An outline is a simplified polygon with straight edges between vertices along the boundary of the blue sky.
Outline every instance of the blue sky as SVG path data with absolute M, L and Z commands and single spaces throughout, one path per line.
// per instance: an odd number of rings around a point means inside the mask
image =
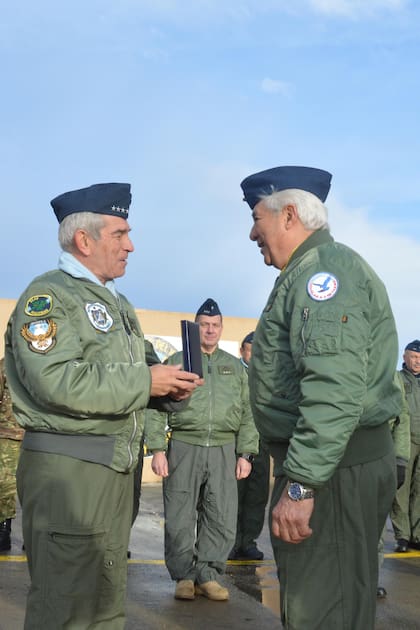
M 132 183 L 133 201 L 130 218 L 136 250 L 130 257 L 126 276 L 117 285 L 138 308 L 194 312 L 206 297 L 215 297 L 225 315 L 259 317 L 277 272 L 264 266 L 257 247 L 247 239 L 251 225 L 250 210 L 242 200 L 239 182 L 252 172 L 287 163 L 325 168 L 334 174 L 328 205 L 333 236 L 362 253 L 386 283 L 396 317 L 401 344 L 420 336 L 419 181 L 420 130 L 419 113 L 420 3 L 413 0 L 136 0 L 74 0 L 70 3 L 22 0 L 18 3 L 3 3 L 0 30 L 2 88 L 0 128 L 2 151 L 2 297 L 16 298 L 33 276 L 55 266 L 58 258 L 57 225 L 48 201 L 61 192 L 104 181 L 126 181 Z

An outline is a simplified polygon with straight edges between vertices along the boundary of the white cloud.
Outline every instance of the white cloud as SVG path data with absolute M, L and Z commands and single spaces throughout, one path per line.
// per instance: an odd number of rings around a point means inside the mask
M 407 0 L 309 0 L 309 5 L 317 12 L 327 15 L 337 15 L 349 17 L 359 17 L 368 16 L 384 10 L 398 11 L 404 9 L 407 5 Z
M 267 77 L 262 80 L 261 84 L 261 88 L 263 92 L 271 94 L 280 94 L 284 96 L 290 96 L 292 91 L 292 84 L 283 81 L 272 79 Z
M 420 333 L 417 315 L 420 311 L 420 295 L 417 289 L 420 272 L 419 242 L 414 238 L 392 232 L 389 228 L 370 221 L 366 209 L 349 209 L 332 199 L 329 205 L 331 231 L 335 239 L 346 244 L 354 249 L 365 258 L 384 282 L 389 295 L 397 325 L 401 350 L 410 339 L 419 337 Z

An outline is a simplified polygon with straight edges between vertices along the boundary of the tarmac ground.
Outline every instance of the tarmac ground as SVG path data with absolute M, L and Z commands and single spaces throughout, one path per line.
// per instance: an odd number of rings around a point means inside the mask
M 221 582 L 230 589 L 230 599 L 226 602 L 213 602 L 199 596 L 193 601 L 174 600 L 174 584 L 170 579 L 163 560 L 163 509 L 160 484 L 149 483 L 143 485 L 140 512 L 132 531 L 130 543 L 131 558 L 128 563 L 127 616 L 126 630 L 211 630 L 251 628 L 261 630 L 273 630 L 282 627 L 279 616 L 279 587 L 266 524 L 257 545 L 264 553 L 264 560 L 260 562 L 231 561 L 227 563 L 226 573 Z M 420 551 L 410 551 L 405 554 L 393 553 L 394 542 L 391 528 L 388 524 L 385 546 L 385 558 L 380 575 L 380 583 L 387 591 L 387 597 L 378 601 L 376 630 L 420 630 L 420 624 Z M 22 547 L 20 511 L 12 525 L 12 550 L 7 554 L 0 554 L 0 630 L 19 630 L 23 628 L 26 595 L 29 583 L 26 559 Z

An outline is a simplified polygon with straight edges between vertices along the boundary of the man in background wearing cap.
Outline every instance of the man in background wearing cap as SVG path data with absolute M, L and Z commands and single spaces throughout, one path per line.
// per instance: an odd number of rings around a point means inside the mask
M 245 197 L 252 210 L 253 222 L 250 237 L 259 247 L 266 263 L 281 270 L 255 332 L 249 373 L 250 399 L 255 422 L 274 459 L 274 485 L 271 503 L 271 525 L 272 543 L 280 580 L 281 614 L 285 629 L 306 630 L 311 628 L 365 630 L 374 629 L 378 565 L 377 545 L 396 489 L 396 464 L 388 421 L 400 413 L 401 393 L 393 381 L 397 358 L 397 335 L 393 316 L 384 285 L 367 263 L 354 251 L 334 241 L 328 230 L 327 211 L 324 205 L 330 186 L 331 174 L 318 169 L 291 166 L 275 168 L 249 176 L 241 184 Z
M 120 630 L 124 629 L 127 551 L 133 504 L 133 470 L 136 466 L 143 427 L 143 411 L 150 403 L 171 405 L 189 396 L 196 387 L 198 376 L 180 370 L 180 366 L 162 366 L 145 341 L 133 307 L 115 288 L 114 279 L 125 274 L 128 255 L 134 249 L 129 234 L 128 213 L 131 197 L 129 184 L 110 183 L 97 185 L 63 194 L 51 202 L 60 225 L 59 240 L 62 250 L 57 269 L 35 278 L 21 296 L 9 321 L 6 337 L 6 373 L 18 422 L 26 429 L 17 472 L 17 486 L 22 509 L 23 534 L 31 580 L 26 609 L 25 630 L 57 630 L 63 628 L 90 628 Z
M 224 572 L 226 561 L 235 541 L 237 510 L 237 480 L 249 476 L 253 456 L 258 450 L 258 435 L 250 412 L 247 373 L 237 358 L 217 347 L 223 330 L 221 313 L 216 302 L 209 297 L 198 310 L 195 319 L 199 325 L 204 382 L 203 386 L 195 390 L 186 409 L 179 413 L 165 414 L 150 411 L 147 416 L 145 440 L 149 450 L 153 453 L 152 470 L 163 478 L 163 492 L 165 516 L 165 561 L 171 578 L 176 581 L 175 598 L 191 600 L 198 594 L 213 600 L 227 600 L 230 592 L 216 580 Z M 167 359 L 170 365 L 182 362 L 182 353 L 176 353 Z M 166 428 L 168 424 L 171 437 L 166 454 Z
M 420 340 L 417 339 L 407 344 L 403 357 L 403 366 L 399 373 L 404 387 L 405 396 L 408 404 L 410 420 L 410 458 L 408 463 L 404 482 L 396 494 L 391 513 L 391 518 L 397 543 L 395 551 L 402 553 L 407 552 L 409 546 L 420 550 Z
M 238 480 L 238 512 L 236 538 L 234 547 L 229 555 L 229 559 L 260 560 L 264 559 L 264 554 L 257 546 L 257 540 L 263 528 L 265 516 L 265 510 L 269 494 L 270 458 L 267 446 L 260 440 L 258 453 L 253 460 L 251 472 L 248 477 Z M 251 357 L 254 332 L 250 332 L 243 340 L 240 347 L 240 360 L 247 372 Z

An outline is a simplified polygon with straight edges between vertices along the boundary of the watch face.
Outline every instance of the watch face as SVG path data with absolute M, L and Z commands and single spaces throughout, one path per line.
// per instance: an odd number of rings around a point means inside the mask
M 302 489 L 300 485 L 300 484 L 295 482 L 290 484 L 288 490 L 288 494 L 291 499 L 296 501 L 301 500 L 302 496 Z

